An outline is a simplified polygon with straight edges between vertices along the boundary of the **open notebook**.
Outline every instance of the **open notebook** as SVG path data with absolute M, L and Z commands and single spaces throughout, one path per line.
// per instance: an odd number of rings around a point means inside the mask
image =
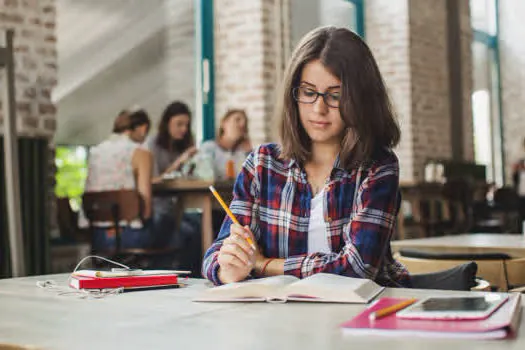
M 229 284 L 208 289 L 193 301 L 221 302 L 248 301 L 262 301 L 275 302 L 298 301 L 321 302 L 352 303 L 368 303 L 385 288 L 378 285 L 373 280 L 346 277 L 330 274 L 319 273 L 303 279 L 287 275 L 270 277 Z

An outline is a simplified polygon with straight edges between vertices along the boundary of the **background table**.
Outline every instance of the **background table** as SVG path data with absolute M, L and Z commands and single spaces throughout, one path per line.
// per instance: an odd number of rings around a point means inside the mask
M 396 252 L 402 249 L 411 249 L 437 253 L 464 253 L 468 254 L 479 253 L 504 253 L 516 258 L 520 258 L 525 257 L 525 236 L 521 234 L 461 234 L 461 235 L 430 238 L 414 239 L 394 241 L 391 242 L 392 249 Z
M 233 181 L 219 181 L 221 182 L 193 179 L 178 178 L 171 180 L 165 180 L 159 183 L 153 184 L 153 194 L 156 196 L 176 196 L 178 201 L 177 210 L 174 214 L 180 222 L 183 212 L 188 209 L 193 209 L 197 208 L 202 210 L 201 229 L 202 254 L 204 254 L 213 242 L 214 236 L 212 218 L 212 212 L 213 208 L 217 208 L 222 209 L 210 191 L 208 186 L 213 185 L 228 205 L 232 201 Z
M 36 281 L 47 278 L 65 283 L 66 275 L 53 276 L 0 280 L 0 343 L 13 343 L 21 345 L 31 345 L 47 349 L 185 349 L 224 350 L 243 349 L 284 349 L 289 350 L 328 349 L 351 349 L 400 350 L 423 349 L 428 350 L 477 349 L 525 349 L 525 324 L 522 320 L 517 339 L 494 341 L 487 341 L 415 338 L 411 337 L 377 337 L 344 335 L 338 325 L 362 311 L 367 306 L 360 304 L 287 303 L 283 304 L 255 303 L 194 303 L 191 299 L 205 288 L 204 280 L 189 280 L 189 287 L 181 289 L 136 292 L 132 292 L 97 300 L 85 300 L 63 296 L 35 287 Z M 411 297 L 448 294 L 459 295 L 469 292 L 426 291 L 403 289 L 386 289 L 382 296 Z

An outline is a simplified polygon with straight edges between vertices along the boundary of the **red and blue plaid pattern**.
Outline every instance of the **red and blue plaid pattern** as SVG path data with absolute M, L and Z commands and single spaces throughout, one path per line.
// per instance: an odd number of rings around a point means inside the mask
M 337 159 L 329 181 L 325 185 L 324 216 L 332 254 L 319 253 L 309 254 L 307 242 L 312 192 L 305 173 L 296 161 L 280 159 L 280 148 L 275 143 L 261 146 L 247 158 L 234 186 L 234 199 L 229 207 L 241 224 L 250 227 L 264 256 L 285 259 L 284 272 L 302 278 L 321 272 L 371 279 L 385 286 L 409 286 L 410 281 L 408 273 L 404 266 L 394 260 L 391 251 L 390 242 L 394 229 L 401 199 L 398 187 L 399 170 L 397 157 L 389 150 L 378 150 L 369 164 L 348 172 L 341 168 Z M 202 274 L 215 284 L 219 284 L 217 255 L 224 239 L 228 237 L 232 221 L 226 216 L 217 239 L 204 255 Z

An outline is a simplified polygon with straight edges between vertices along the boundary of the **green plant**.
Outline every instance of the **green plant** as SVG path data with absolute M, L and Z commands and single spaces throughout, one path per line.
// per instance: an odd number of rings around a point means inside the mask
M 56 179 L 55 194 L 58 197 L 68 197 L 73 210 L 78 211 L 81 204 L 81 197 L 84 191 L 85 180 L 87 175 L 87 160 L 85 147 L 79 146 L 75 147 L 59 146 L 56 148 L 55 163 L 57 169 L 55 179 Z

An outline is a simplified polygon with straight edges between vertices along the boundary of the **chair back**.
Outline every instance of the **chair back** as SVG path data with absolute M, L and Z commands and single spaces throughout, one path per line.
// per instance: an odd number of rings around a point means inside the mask
M 134 190 L 117 190 L 111 191 L 88 192 L 84 193 L 82 200 L 82 205 L 84 213 L 89 222 L 91 230 L 96 222 L 107 222 L 112 223 L 112 227 L 115 232 L 116 245 L 115 252 L 110 254 L 118 254 L 122 251 L 121 246 L 120 225 L 123 220 L 128 223 L 137 219 L 141 219 L 141 215 L 143 206 L 142 200 L 140 194 Z
M 137 219 L 141 219 L 142 215 L 143 202 L 139 193 L 134 190 L 118 190 L 114 191 L 88 192 L 84 193 L 82 206 L 85 214 L 90 223 L 97 222 L 111 222 L 118 226 L 118 222 L 124 220 L 128 222 Z
M 509 290 L 524 287 L 525 285 L 525 258 L 516 258 L 510 259 L 505 261 L 505 265 L 508 283 Z
M 505 211 L 519 211 L 519 197 L 514 188 L 510 187 L 503 187 L 496 190 L 494 194 L 494 201 L 497 206 L 501 209 Z
M 71 207 L 69 202 L 69 198 L 65 197 L 60 198 L 56 198 L 56 214 L 57 222 L 61 237 L 73 237 L 75 232 L 78 231 L 77 218 Z
M 445 259 L 440 259 L 437 254 L 429 254 L 429 257 L 425 257 L 425 252 L 418 252 L 417 257 L 406 256 L 407 251 L 402 251 L 396 254 L 396 259 L 404 265 L 411 274 L 428 273 L 432 273 L 457 267 L 466 263 L 475 262 L 477 266 L 477 275 L 490 283 L 496 289 L 504 291 L 508 289 L 505 263 L 509 257 L 504 254 L 492 254 L 492 260 L 489 255 L 479 254 L 477 260 L 475 256 L 466 254 L 463 258 L 460 254 L 444 254 Z
M 434 272 L 426 273 L 412 274 L 411 276 L 412 288 L 425 289 L 451 290 L 468 291 L 477 287 L 478 283 L 476 280 L 477 264 L 474 262 L 469 262 L 444 270 Z

